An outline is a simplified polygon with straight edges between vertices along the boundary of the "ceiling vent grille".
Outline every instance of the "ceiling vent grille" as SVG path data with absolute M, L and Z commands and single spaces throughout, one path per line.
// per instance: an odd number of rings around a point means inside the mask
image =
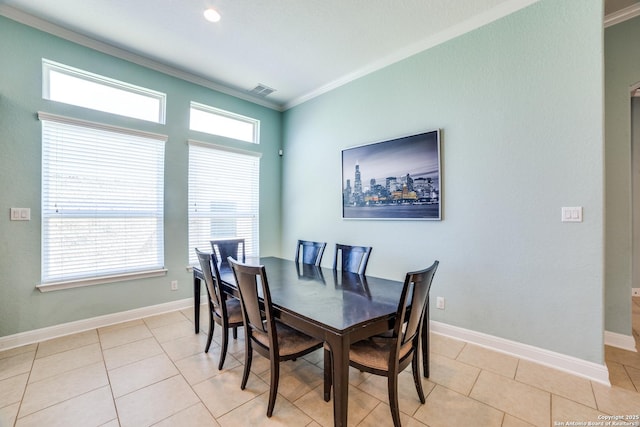
M 274 92 L 276 90 L 274 89 L 262 84 L 258 84 L 256 87 L 249 91 L 252 95 L 258 96 L 261 97 L 265 97 Z

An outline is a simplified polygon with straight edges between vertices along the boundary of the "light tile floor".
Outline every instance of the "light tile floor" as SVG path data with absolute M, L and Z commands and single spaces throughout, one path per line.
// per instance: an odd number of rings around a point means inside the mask
M 218 371 L 220 328 L 216 327 L 213 346 L 207 355 L 203 351 L 206 339 L 207 316 L 199 335 L 193 333 L 192 310 L 185 310 L 106 327 L 6 351 L 0 353 L 0 426 L 109 426 L 332 426 L 332 405 L 322 400 L 322 351 L 282 365 L 279 393 L 272 418 L 266 417 L 269 382 L 269 362 L 256 354 L 246 390 L 240 390 L 244 349 L 242 329 L 236 342 L 232 340 L 223 371 Z M 423 380 L 427 403 L 420 405 L 409 369 L 400 375 L 399 393 L 402 422 L 404 427 L 476 426 L 483 427 L 552 426 L 556 423 L 597 421 L 600 415 L 640 415 L 640 366 L 638 354 L 607 349 L 607 355 L 629 375 L 629 381 L 610 388 L 585 379 L 449 338 L 432 334 L 431 377 Z M 352 370 L 350 374 L 349 426 L 375 427 L 392 425 L 384 379 Z
M 605 346 L 605 358 L 609 371 L 611 383 L 615 385 L 628 390 L 640 392 L 640 352 L 630 352 L 616 348 Z M 632 302 L 632 330 L 636 343 L 636 348 L 640 351 L 640 297 L 633 297 Z

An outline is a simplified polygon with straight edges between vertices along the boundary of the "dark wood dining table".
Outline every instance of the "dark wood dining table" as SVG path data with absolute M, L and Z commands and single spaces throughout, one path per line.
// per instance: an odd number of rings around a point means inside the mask
M 349 377 L 349 348 L 352 343 L 392 329 L 403 282 L 345 272 L 304 264 L 298 264 L 293 261 L 272 257 L 265 257 L 253 261 L 247 258 L 247 263 L 265 265 L 275 314 L 283 322 L 327 343 L 331 350 L 333 358 L 333 385 L 334 397 L 333 401 L 335 426 L 347 426 Z M 221 281 L 225 292 L 237 296 L 237 289 L 232 271 L 226 264 L 222 264 L 220 270 Z M 194 267 L 195 331 L 199 332 L 199 313 L 202 272 Z

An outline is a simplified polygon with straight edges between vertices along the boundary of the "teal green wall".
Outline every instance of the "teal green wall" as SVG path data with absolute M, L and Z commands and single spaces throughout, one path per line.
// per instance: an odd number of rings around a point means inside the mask
M 281 113 L 258 105 L 153 71 L 55 37 L 0 16 L 0 337 L 62 323 L 192 297 L 191 278 L 187 271 L 187 171 L 189 138 L 234 145 L 231 141 L 188 131 L 188 109 L 191 100 L 259 119 L 261 123 L 261 144 L 257 146 L 241 143 L 241 147 L 262 152 L 260 179 L 261 192 L 260 231 L 261 255 L 280 255 L 281 160 L 277 152 L 281 145 Z M 35 288 L 40 279 L 40 244 L 41 126 L 35 115 L 41 111 L 137 128 L 168 135 L 165 168 L 165 265 L 169 273 L 164 277 L 42 293 Z M 127 82 L 167 93 L 167 125 L 140 123 L 133 120 L 42 100 L 41 92 L 41 61 L 42 57 Z M 9 221 L 9 207 L 31 207 L 31 222 Z M 179 290 L 171 292 L 170 280 L 179 280 Z
M 430 296 L 446 297 L 446 310 L 430 310 L 434 320 L 603 364 L 604 307 L 603 302 L 604 165 L 603 161 L 603 8 L 601 0 L 543 0 L 486 26 L 366 76 L 287 111 L 284 116 L 283 217 L 283 247 L 292 247 L 298 238 L 374 246 L 367 272 L 401 280 L 406 271 L 427 267 L 435 258 L 441 261 Z M 350 221 L 341 219 L 341 149 L 352 146 L 436 128 L 442 128 L 443 221 Z M 584 206 L 584 223 L 561 223 L 561 206 Z M 330 250 L 323 263 L 329 265 L 333 256 Z
M 374 246 L 368 272 L 385 277 L 402 278 L 405 272 L 441 260 L 432 295 L 446 297 L 446 311 L 431 309 L 434 320 L 600 363 L 603 359 L 604 305 L 604 128 L 602 0 L 542 0 L 518 12 L 281 113 L 144 68 L 0 18 L 0 213 L 0 299 L 0 337 L 65 322 L 191 297 L 190 278 L 187 272 L 187 138 L 213 140 L 187 131 L 189 100 L 196 101 L 261 119 L 262 145 L 253 148 L 263 153 L 261 168 L 261 254 L 291 257 L 298 238 Z M 41 57 L 168 93 L 168 125 L 144 124 L 144 130 L 168 134 L 166 170 L 166 277 L 44 293 L 35 290 L 40 276 L 40 128 L 37 110 L 128 126 L 129 120 L 41 100 Z M 340 149 L 435 128 L 442 128 L 443 221 L 345 221 L 341 219 Z M 629 171 L 616 170 L 628 149 L 623 143 L 610 145 L 610 114 L 607 110 L 607 330 L 628 334 L 630 319 L 613 311 L 627 307 L 620 295 L 630 287 L 629 233 Z M 584 222 L 577 224 L 560 223 L 561 206 L 584 206 Z M 31 222 L 9 222 L 9 207 L 31 207 Z M 180 291 L 169 292 L 170 280 L 180 280 Z M 333 255 L 330 249 L 323 264 L 330 265 Z M 285 154 L 281 159 L 276 152 L 283 145 Z
M 605 154 L 606 180 L 606 292 L 605 296 L 606 308 L 606 330 L 626 335 L 632 336 L 631 309 L 631 287 L 640 287 L 637 281 L 632 286 L 632 220 L 631 129 L 630 87 L 640 84 L 640 47 L 637 42 L 640 38 L 640 18 L 635 18 L 605 29 L 605 132 L 606 150 Z M 640 206 L 640 198 L 635 199 L 636 210 Z

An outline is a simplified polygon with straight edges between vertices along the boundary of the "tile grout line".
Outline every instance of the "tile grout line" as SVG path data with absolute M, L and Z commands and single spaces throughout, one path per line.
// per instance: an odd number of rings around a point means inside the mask
M 107 385 L 103 385 L 86 391 L 80 394 L 75 395 L 43 407 L 35 411 L 20 417 L 20 419 L 23 419 L 63 403 L 95 391 L 106 386 Z M 100 362 L 96 362 L 91 364 L 60 373 L 56 375 L 31 383 L 32 384 L 38 384 L 39 382 L 48 380 L 65 375 L 69 374 L 71 371 L 93 365 L 96 365 Z M 26 388 L 29 384 L 27 379 L 27 384 L 24 391 L 16 417 L 15 425 L 18 421 L 18 415 L 24 401 L 24 394 L 26 394 Z M 34 361 L 32 362 L 32 366 L 29 373 L 29 379 L 33 369 L 33 365 L 36 360 L 34 356 Z M 106 381 L 109 382 L 108 376 Z
M 112 383 L 110 375 L 106 365 L 106 361 L 104 355 L 104 350 L 102 346 L 102 342 L 100 333 L 96 327 L 96 333 L 98 337 L 98 342 L 100 346 L 101 354 L 104 367 L 107 378 L 113 406 L 115 412 L 118 425 L 121 425 L 120 421 L 120 417 L 117 405 L 116 404 L 115 397 L 113 391 Z
M 479 373 L 477 378 L 479 378 L 481 372 L 486 371 L 493 374 L 498 375 L 505 378 L 510 379 L 519 384 L 528 386 L 540 391 L 548 393 L 552 396 L 554 395 L 563 398 L 572 402 L 589 408 L 594 409 L 601 410 L 597 408 L 598 403 L 595 394 L 593 390 L 593 382 L 585 379 L 585 381 L 588 381 L 594 400 L 596 404 L 596 408 L 591 407 L 570 397 L 564 396 L 546 389 L 541 388 L 536 385 L 525 382 L 517 379 L 517 374 L 520 367 L 520 363 L 523 361 L 521 358 L 517 358 L 518 363 L 514 372 L 514 377 L 512 378 L 490 370 L 473 365 L 460 361 L 455 359 L 459 363 L 480 369 L 480 373 Z M 563 372 L 556 369 L 541 365 L 539 366 L 545 367 L 553 371 L 563 374 L 571 375 Z M 468 397 L 470 397 L 471 392 L 470 392 Z M 622 365 L 623 367 L 626 365 Z M 536 362 L 529 362 L 532 363 Z M 446 356 L 440 355 L 446 357 Z M 475 381 L 474 384 L 475 387 Z
M 638 385 L 634 382 L 628 369 L 630 367 L 626 365 L 622 365 L 623 368 L 629 379 L 629 380 L 635 389 L 636 392 L 640 392 L 640 390 L 638 390 Z
M 480 375 L 485 371 L 492 373 L 513 381 L 516 383 L 526 385 L 535 389 L 541 390 L 549 395 L 549 417 L 553 422 L 554 395 L 562 398 L 579 405 L 587 407 L 591 406 L 575 400 L 528 383 L 520 380 L 516 379 L 521 368 L 522 359 L 515 358 L 517 361 L 516 368 L 512 376 L 503 375 L 497 372 L 477 366 L 471 365 L 459 359 L 463 353 L 466 346 L 466 342 L 455 355 L 453 359 L 451 357 L 438 353 L 442 357 L 455 361 L 460 364 L 478 369 L 478 373 L 475 377 L 468 394 L 463 394 L 449 388 L 444 385 L 431 381 L 435 384 L 425 396 L 425 398 L 431 396 L 436 386 L 440 386 L 488 407 L 493 407 L 486 403 L 470 397 L 471 394 L 478 383 Z M 152 336 L 143 339 L 153 338 L 154 342 L 160 347 L 162 353 L 150 357 L 155 357 L 161 354 L 167 357 L 177 371 L 176 377 L 178 374 L 188 385 L 197 398 L 197 402 L 165 418 L 165 420 L 185 410 L 197 405 L 199 403 L 205 406 L 208 414 L 217 422 L 220 417 L 215 418 L 198 394 L 194 391 L 194 386 L 201 383 L 199 382 L 193 385 L 188 382 L 182 371 L 178 368 L 176 364 L 180 359 L 175 360 L 169 356 L 168 352 L 159 341 L 158 338 L 153 331 L 158 328 L 151 328 L 143 317 L 143 323 Z M 107 349 L 102 349 L 102 336 L 96 328 L 95 330 L 98 337 L 98 341 L 103 367 L 107 375 L 107 379 L 111 392 L 112 401 L 116 414 L 116 419 L 120 422 L 120 417 L 113 392 L 110 372 L 106 365 L 105 351 L 132 343 L 141 341 L 142 339 L 137 340 Z M 23 389 L 13 424 L 15 426 L 18 422 L 18 416 L 23 405 L 26 392 L 26 388 L 30 385 L 29 381 L 32 376 L 39 351 L 44 349 L 41 342 L 37 342 L 28 371 L 24 371 L 27 375 L 26 383 Z M 373 409 L 367 412 L 360 422 L 364 422 L 380 404 L 386 402 L 372 395 L 367 391 L 361 389 L 360 386 L 352 386 L 357 388 L 362 392 L 375 398 L 377 402 Z M 589 381 L 589 385 L 596 410 L 603 413 L 608 413 L 600 409 L 600 403 L 596 397 L 595 385 L 593 381 Z M 294 403 L 279 393 L 279 397 L 286 400 L 312 420 L 310 424 L 318 421 L 310 414 L 308 414 Z M 507 413 L 511 418 L 522 419 L 508 412 L 502 410 L 498 408 L 493 408 L 502 413 L 502 424 L 504 424 Z M 71 349 L 67 349 L 44 357 L 53 356 L 95 344 L 93 343 L 83 345 Z M 225 412 L 221 417 L 238 408 L 258 398 L 267 392 L 264 392 L 243 403 L 237 407 Z M 69 398 L 55 404 L 56 405 L 69 400 L 96 390 L 96 389 L 86 391 L 80 395 Z M 193 326 L 193 321 L 184 313 L 180 311 L 181 315 Z M 629 378 L 629 365 L 620 364 L 624 369 L 624 371 Z M 309 361 L 312 365 L 320 367 L 321 362 L 313 363 Z M 268 383 L 256 374 L 251 374 L 257 376 L 263 383 Z M 412 416 L 415 414 L 404 414 L 415 420 L 418 420 Z M 154 384 L 150 384 L 140 388 L 143 389 L 148 387 Z M 36 413 L 47 408 L 42 408 L 32 413 Z M 632 382 L 632 384 L 638 391 L 638 386 Z M 166 379 L 153 383 L 156 384 L 167 379 Z M 162 326 L 168 326 L 171 324 L 168 323 Z M 240 366 L 244 365 L 240 360 Z M 191 357 L 186 355 L 184 358 Z M 202 381 L 208 381 L 210 378 Z M 179 338 L 171 338 L 175 340 Z M 28 413 L 26 416 L 32 415 Z M 150 358 L 146 357 L 143 360 Z M 161 422 L 162 420 L 156 421 Z
M 216 423 L 219 424 L 216 417 L 212 414 L 210 410 L 207 406 L 202 400 L 199 394 L 195 391 L 194 387 L 184 376 L 182 372 L 178 367 L 175 362 L 167 352 L 166 350 L 158 340 L 152 330 L 151 332 L 154 338 L 158 343 L 163 352 L 171 362 L 181 376 L 192 392 L 198 399 L 198 402 L 190 406 L 179 411 L 178 413 L 195 406 L 201 404 Z M 181 313 L 193 326 L 194 322 L 191 319 L 184 315 L 181 310 L 177 312 Z M 165 419 L 171 418 L 173 416 L 177 414 L 177 413 L 169 416 Z M 191 356 L 184 356 L 185 359 Z M 202 329 L 199 333 L 204 331 Z M 206 378 L 203 382 L 208 380 Z M 211 325 L 208 326 L 211 327 Z
M 24 401 L 24 398 L 26 394 L 26 390 L 29 384 L 29 380 L 31 376 L 37 353 L 40 343 L 36 343 L 36 348 L 34 352 L 32 362 L 31 360 L 31 365 L 29 369 L 26 382 L 22 393 L 16 413 L 13 425 L 15 427 L 19 419 L 19 415 Z
M 175 362 L 166 351 L 166 350 L 158 340 L 153 331 L 154 328 L 149 327 L 149 325 L 145 322 L 153 337 L 163 351 L 163 352 L 171 362 L 178 372 L 178 375 L 180 375 L 191 390 L 198 399 L 198 402 L 171 415 L 165 418 L 166 419 L 170 418 L 175 415 L 187 409 L 200 404 L 204 407 L 209 414 L 216 423 L 219 424 L 218 419 L 230 412 L 262 395 L 263 394 L 258 395 L 246 402 L 245 402 L 237 407 L 231 409 L 218 417 L 216 417 L 211 412 L 198 393 L 194 390 L 193 386 L 200 384 L 209 380 L 214 377 L 210 377 L 196 384 L 190 384 L 176 364 L 176 360 Z M 185 315 L 182 311 L 178 311 L 186 318 L 186 320 L 193 324 L 190 318 Z M 223 372 L 213 376 L 223 375 L 226 372 Z M 186 356 L 182 359 L 185 359 L 194 356 L 192 355 L 190 356 Z M 201 332 L 205 332 L 201 328 Z M 216 342 L 219 348 L 220 345 Z M 229 353 L 228 356 L 233 356 Z M 215 365 L 214 368 L 218 368 Z M 262 380 L 259 376 L 257 377 Z

